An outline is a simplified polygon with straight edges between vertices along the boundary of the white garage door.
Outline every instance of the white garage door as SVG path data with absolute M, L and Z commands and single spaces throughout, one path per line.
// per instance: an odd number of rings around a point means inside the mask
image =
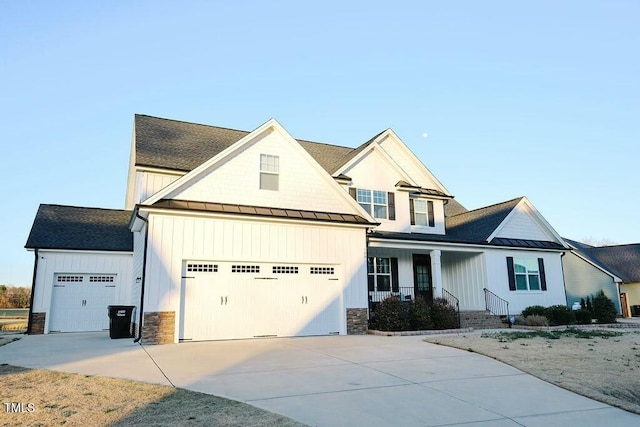
M 116 276 L 107 274 L 55 274 L 54 280 L 50 313 L 49 332 L 66 332 L 97 331 L 109 329 L 109 320 L 106 306 L 115 304 L 116 292 Z
M 335 334 L 339 333 L 342 320 L 342 279 L 337 265 L 326 265 L 229 262 L 187 262 L 183 276 L 181 313 L 179 338 L 184 341 L 248 338 L 270 336 L 302 336 Z

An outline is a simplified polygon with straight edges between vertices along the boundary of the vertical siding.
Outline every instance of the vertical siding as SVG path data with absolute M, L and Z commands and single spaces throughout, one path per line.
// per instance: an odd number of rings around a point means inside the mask
M 144 243 L 145 232 L 146 226 L 139 232 L 134 232 L 133 235 L 134 251 L 132 264 L 133 264 L 132 276 L 131 295 L 129 303 L 139 308 L 141 287 L 141 282 L 136 282 L 137 277 L 142 279 L 143 275 Z
M 621 313 L 617 286 L 613 278 L 572 253 L 568 253 L 562 258 L 566 289 L 567 305 L 570 306 L 575 302 L 580 302 L 581 299 L 591 295 L 596 295 L 601 289 L 614 302 L 617 312 Z
M 117 275 L 116 297 L 119 304 L 128 304 L 131 299 L 132 267 L 132 255 L 120 253 L 95 253 L 74 251 L 64 252 L 53 252 L 41 250 L 36 277 L 36 288 L 34 296 L 33 312 L 47 312 L 45 328 L 45 332 L 48 332 L 53 285 L 53 281 L 55 273 L 110 274 Z
M 510 312 L 519 313 L 525 308 L 532 305 L 538 305 L 547 306 L 560 304 L 565 306 L 566 298 L 560 253 L 494 249 L 486 249 L 486 254 L 488 289 L 500 297 L 508 301 Z M 510 256 L 516 258 L 543 258 L 545 268 L 547 291 L 509 291 L 506 257 Z
M 133 203 L 134 205 L 142 202 L 163 188 L 167 186 L 179 178 L 180 178 L 180 175 L 143 171 L 137 171 L 135 174 L 133 196 Z
M 149 216 L 149 235 L 147 261 L 147 279 L 145 291 L 145 311 L 175 311 L 179 320 L 182 267 L 185 260 L 243 261 L 339 264 L 344 278 L 342 295 L 344 308 L 366 308 L 368 303 L 365 255 L 366 251 L 365 229 L 337 227 L 309 224 L 290 224 L 196 217 L 182 217 L 153 214 Z
M 485 258 L 482 253 L 447 252 L 443 252 L 441 261 L 442 265 L 443 288 L 450 292 L 459 299 L 461 310 L 481 310 L 485 308 L 483 288 L 487 287 L 487 276 Z

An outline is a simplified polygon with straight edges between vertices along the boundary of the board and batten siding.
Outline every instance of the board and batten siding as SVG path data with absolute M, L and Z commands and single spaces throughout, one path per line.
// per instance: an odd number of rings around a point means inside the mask
M 181 177 L 181 174 L 164 173 L 144 171 L 136 171 L 134 188 L 133 205 L 128 209 L 132 209 L 134 205 L 142 202 L 154 194 L 172 183 Z
M 460 310 L 485 310 L 484 288 L 488 285 L 485 259 L 483 253 L 450 252 L 446 251 L 442 252 L 441 261 L 443 288 L 450 292 L 459 299 Z
M 146 228 L 146 223 L 139 232 L 133 232 L 133 244 L 134 250 L 132 263 L 133 267 L 131 289 L 131 295 L 130 304 L 135 306 L 139 309 L 143 274 L 144 252 L 144 243 Z M 136 280 L 140 277 L 140 281 Z
M 111 274 L 116 275 L 116 304 L 128 304 L 131 297 L 130 291 L 132 279 L 131 275 L 132 269 L 132 254 L 119 252 L 115 253 L 104 252 L 58 251 L 38 250 L 39 256 L 32 312 L 37 313 L 46 312 L 45 333 L 49 333 L 49 323 L 51 316 L 50 312 L 55 274 Z M 105 306 L 105 316 L 107 316 L 107 311 Z
M 526 250 L 487 249 L 484 256 L 486 260 L 488 289 L 495 294 L 509 302 L 509 309 L 511 313 L 518 314 L 525 308 L 532 305 L 550 306 L 555 305 L 566 305 L 566 299 L 561 257 L 561 253 Z M 510 291 L 506 257 L 523 258 L 542 258 L 544 262 L 547 291 Z
M 574 302 L 580 302 L 581 298 L 585 298 L 589 296 L 594 296 L 601 290 L 612 300 L 619 314 L 621 313 L 617 284 L 615 282 L 612 276 L 595 267 L 578 256 L 572 253 L 567 253 L 562 260 L 563 264 L 567 299 L 567 305 L 571 307 Z
M 179 320 L 183 265 L 185 260 L 293 263 L 324 264 L 340 264 L 343 277 L 342 312 L 347 308 L 364 308 L 368 306 L 367 286 L 365 229 L 317 224 L 291 223 L 191 216 L 167 215 L 155 213 L 149 215 L 149 229 L 144 308 L 145 312 L 174 311 Z M 346 333 L 346 320 L 344 319 L 341 333 Z M 179 335 L 178 322 L 176 322 L 176 340 Z

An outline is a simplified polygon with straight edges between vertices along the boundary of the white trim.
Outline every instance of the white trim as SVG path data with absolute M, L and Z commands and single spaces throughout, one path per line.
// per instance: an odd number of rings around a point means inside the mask
M 135 168 L 137 172 L 146 172 L 166 174 L 166 175 L 183 176 L 185 175 L 189 172 L 169 169 L 158 168 L 143 166 L 136 166 Z
M 529 209 L 531 214 L 533 214 L 535 220 L 536 220 L 546 229 L 545 231 L 551 234 L 556 240 L 556 242 L 562 244 L 563 247 L 569 249 L 568 245 L 564 240 L 544 218 L 531 202 L 525 197 L 522 198 L 512 209 L 509 213 L 487 239 L 488 243 L 492 241 L 500 232 L 514 215 L 518 207 L 524 204 Z M 524 209 L 525 213 L 529 214 L 526 209 Z
M 48 249 L 36 248 L 39 254 L 46 253 L 76 253 L 99 254 L 127 255 L 133 255 L 133 251 L 116 251 L 94 250 L 68 249 Z M 34 248 L 25 248 L 29 252 L 33 252 Z
M 409 249 L 424 249 L 424 246 L 428 246 L 430 249 L 445 248 L 456 248 L 462 252 L 481 252 L 487 249 L 493 249 L 518 250 L 530 252 L 549 252 L 560 253 L 568 251 L 563 249 L 539 248 L 527 248 L 507 246 L 497 245 L 481 245 L 470 243 L 438 242 L 426 241 L 413 241 L 398 239 L 389 239 L 369 237 L 369 247 L 382 248 Z

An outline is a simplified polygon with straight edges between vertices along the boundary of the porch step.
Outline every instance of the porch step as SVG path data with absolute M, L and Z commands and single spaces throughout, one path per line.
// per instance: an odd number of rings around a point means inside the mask
M 480 311 L 460 311 L 460 318 L 461 328 L 487 329 L 508 328 L 508 322 L 500 316 L 492 315 L 488 311 L 482 310 Z

